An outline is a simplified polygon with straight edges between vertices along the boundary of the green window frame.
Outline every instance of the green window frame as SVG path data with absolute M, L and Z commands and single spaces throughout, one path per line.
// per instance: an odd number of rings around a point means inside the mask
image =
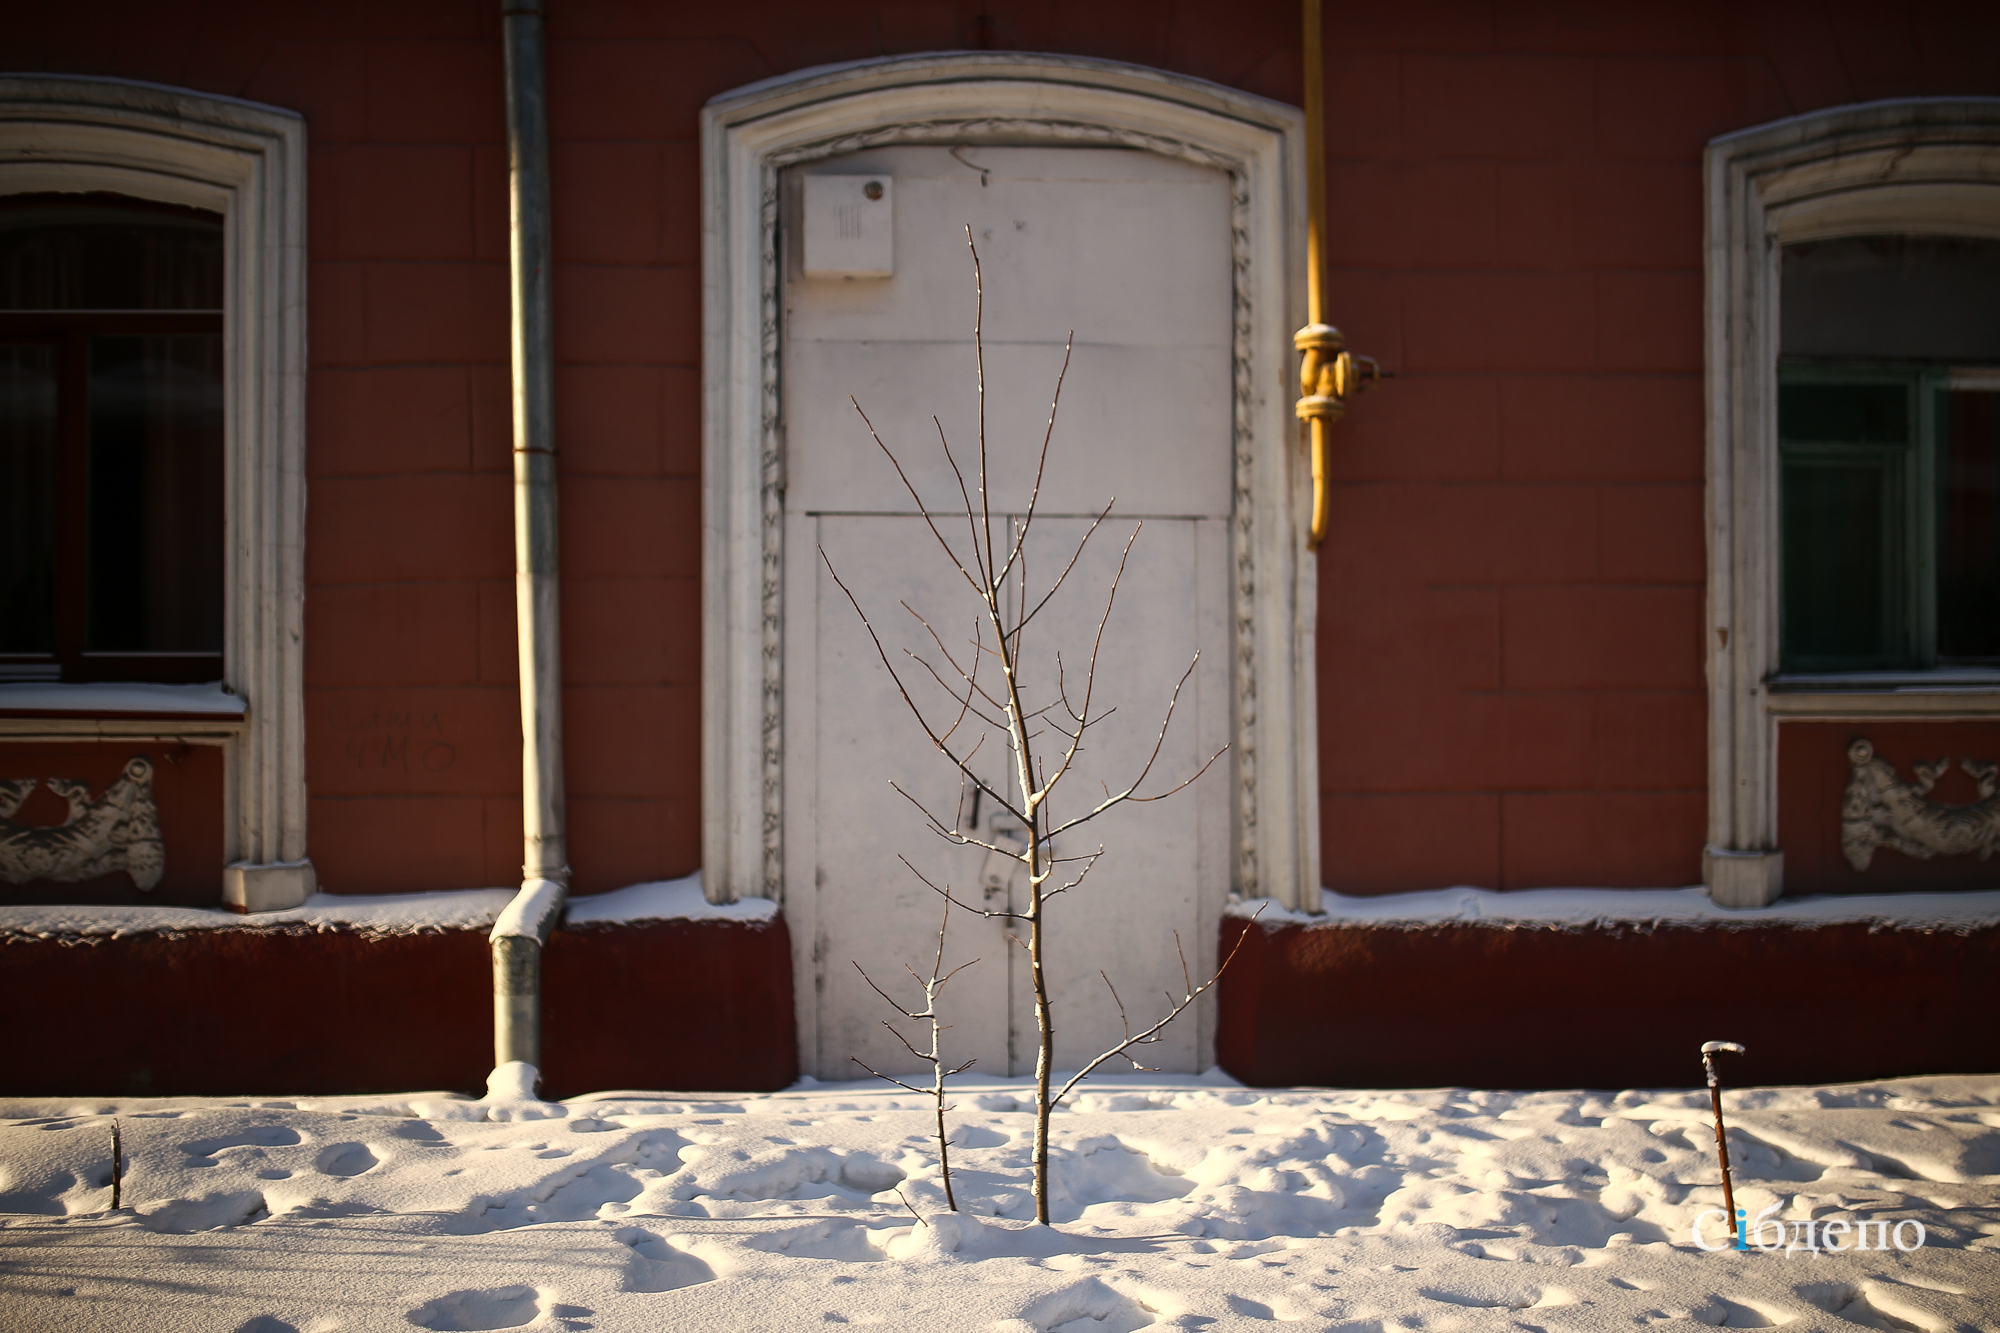
M 1991 412 L 1992 371 L 1956 371 L 1946 366 L 1823 364 L 1780 366 L 1778 409 L 1781 530 L 1780 659 L 1785 674 L 1924 670 L 1993 664 L 2000 655 L 2000 632 L 1979 629 L 2000 582 L 1989 551 L 1995 520 L 1991 459 L 1970 466 L 1954 452 L 1953 410 Z M 1948 515 L 1968 512 L 1976 509 L 1976 532 L 1947 532 Z M 1958 566 L 1972 560 L 1975 570 L 1940 569 L 1941 543 L 1950 539 Z

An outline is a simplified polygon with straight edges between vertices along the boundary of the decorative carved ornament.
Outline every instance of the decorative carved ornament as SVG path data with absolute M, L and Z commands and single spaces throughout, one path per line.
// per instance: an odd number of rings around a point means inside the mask
M 17 884 L 32 880 L 81 881 L 124 869 L 140 891 L 149 891 L 158 885 L 164 872 L 164 849 L 151 785 L 153 768 L 148 759 L 135 756 L 102 795 L 92 801 L 86 782 L 57 778 L 47 779 L 49 789 L 69 803 L 68 816 L 60 826 L 39 826 L 17 823 L 12 817 L 38 784 L 36 778 L 0 780 L 0 879 Z
M 1916 859 L 1977 854 L 1984 861 L 2000 846 L 2000 801 L 1996 762 L 1960 759 L 1960 766 L 1976 780 L 1979 801 L 1962 807 L 1929 800 L 1926 795 L 1950 766 L 1950 759 L 1913 763 L 1916 781 L 1904 784 L 1886 761 L 1876 757 L 1869 740 L 1857 738 L 1848 749 L 1851 768 L 1842 811 L 1842 850 L 1856 871 L 1866 871 L 1877 846 L 1888 846 Z

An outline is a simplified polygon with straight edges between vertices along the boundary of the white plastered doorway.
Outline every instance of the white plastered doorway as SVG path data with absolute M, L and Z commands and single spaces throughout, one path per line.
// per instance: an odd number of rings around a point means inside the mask
M 705 111 L 705 884 L 717 901 L 756 894 L 782 900 L 795 945 L 802 1067 L 823 1078 L 852 1074 L 849 1055 L 888 1057 L 851 960 L 899 971 L 935 927 L 934 899 L 893 860 L 896 851 L 936 855 L 906 806 L 828 747 L 861 743 L 932 779 L 940 772 L 879 669 L 844 676 L 833 708 L 816 677 L 833 660 L 846 672 L 856 623 L 830 624 L 816 547 L 824 541 L 855 588 L 894 610 L 894 583 L 931 577 L 913 545 L 881 534 L 912 519 L 886 466 L 844 404 L 844 392 L 883 400 L 894 433 L 915 413 L 970 416 L 970 293 L 961 235 L 928 236 L 904 258 L 912 213 L 898 227 L 896 286 L 933 269 L 942 287 L 858 317 L 851 293 L 819 310 L 798 310 L 783 239 L 788 179 L 815 172 L 869 171 L 934 182 L 939 217 L 984 194 L 992 216 L 960 218 L 993 233 L 988 278 L 995 440 L 1041 415 L 1069 325 L 1084 346 L 1065 392 L 1073 467 L 1057 514 L 1072 515 L 1118 494 L 1120 514 L 1153 514 L 1120 602 L 1133 660 L 1108 676 L 1136 725 L 1156 708 L 1194 646 L 1205 649 L 1200 707 L 1175 730 L 1191 760 L 1211 737 L 1232 751 L 1194 794 L 1154 808 L 1165 822 L 1150 846 L 1143 817 L 1124 856 L 1132 882 L 1103 895 L 1103 927 L 1073 962 L 1098 988 L 1069 1004 L 1079 1045 L 1118 1020 L 1094 968 L 1134 955 L 1120 988 L 1136 1008 L 1158 1003 L 1154 972 L 1172 960 L 1177 929 L 1196 969 L 1212 967 L 1220 906 L 1230 892 L 1317 906 L 1311 564 L 1301 559 L 1302 467 L 1289 414 L 1299 122 L 1296 110 L 1154 71 L 1064 57 L 930 56 L 804 73 L 721 97 Z M 1066 205 L 1045 196 L 1032 210 L 1001 203 L 1016 188 L 1042 193 L 1179 191 L 1202 221 L 1182 285 L 1171 253 L 1139 246 L 1079 272 L 1057 247 L 1010 273 L 1009 239 L 1053 227 Z M 1167 303 L 1195 301 L 1174 325 L 1205 326 L 1176 350 L 1138 293 L 1112 302 L 1114 329 L 1076 299 L 1125 259 Z M 953 926 L 963 956 L 981 955 L 989 989 L 1005 991 L 1007 963 L 995 929 L 963 918 Z M 962 1035 L 992 1073 L 1008 1058 L 1005 1003 L 971 1006 L 1001 1018 Z M 1166 1068 L 1203 1068 L 1212 1060 L 1212 1015 L 1204 1014 L 1165 1055 Z M 1164 408 L 1204 456 L 1182 468 L 1157 467 Z M 816 338 L 820 383 L 797 351 L 816 316 L 848 318 L 847 338 Z M 1207 404 L 1182 411 L 1145 385 L 1181 381 Z M 854 346 L 887 340 L 925 345 L 887 357 Z M 844 405 L 802 414 L 801 392 Z M 821 893 L 829 866 L 851 881 Z M 860 864 L 872 855 L 901 874 Z M 1207 368 L 1170 365 L 1183 353 Z

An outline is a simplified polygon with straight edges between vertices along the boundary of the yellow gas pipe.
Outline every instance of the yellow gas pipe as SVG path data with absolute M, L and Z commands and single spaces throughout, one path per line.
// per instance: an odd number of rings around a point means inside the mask
M 1345 350 L 1344 337 L 1336 327 L 1323 322 L 1326 230 L 1323 45 L 1320 0 L 1303 0 L 1308 227 L 1307 242 L 1308 323 L 1294 335 L 1295 347 L 1302 353 L 1300 398 L 1295 413 L 1308 429 L 1313 489 L 1312 515 L 1307 548 L 1317 550 L 1327 532 L 1329 514 L 1328 475 L 1329 428 L 1345 414 L 1344 399 L 1383 374 L 1373 358 L 1357 357 Z

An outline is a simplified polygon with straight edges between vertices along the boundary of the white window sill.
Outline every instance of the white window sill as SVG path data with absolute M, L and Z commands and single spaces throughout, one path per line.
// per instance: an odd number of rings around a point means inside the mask
M 2000 690 L 2000 669 L 1981 668 L 1942 668 L 1924 671 L 1888 671 L 1809 673 L 1779 673 L 1769 678 L 1767 685 L 1774 692 L 1809 692 L 1864 691 L 1871 692 Z
M 1927 671 L 1890 671 L 1830 673 L 1779 673 L 1764 682 L 1764 705 L 1768 713 L 1785 718 L 1855 719 L 1903 717 L 1963 718 L 2000 716 L 2000 670 L 1985 668 L 1950 668 Z
M 98 683 L 0 682 L 0 717 L 74 718 L 131 717 L 210 719 L 218 721 L 242 721 L 248 706 L 243 697 L 225 691 L 221 682 L 189 685 L 114 682 Z

